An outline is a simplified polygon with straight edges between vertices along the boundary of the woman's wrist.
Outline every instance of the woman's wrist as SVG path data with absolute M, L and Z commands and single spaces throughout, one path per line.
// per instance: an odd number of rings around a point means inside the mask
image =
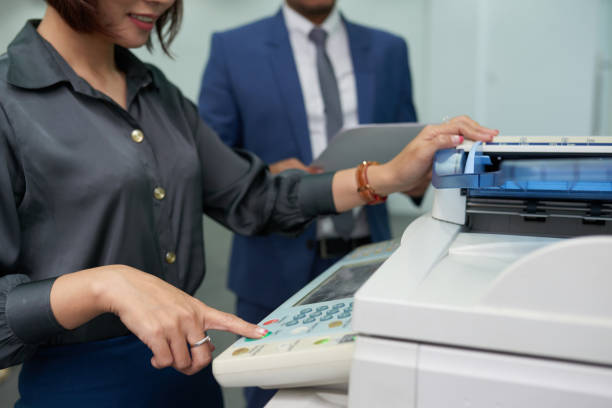
M 94 307 L 100 314 L 112 312 L 113 296 L 117 291 L 121 283 L 120 274 L 121 265 L 109 265 L 104 267 L 96 268 L 89 270 L 91 274 L 89 281 L 88 290 L 91 296 Z
M 401 190 L 401 184 L 398 182 L 392 167 L 389 163 L 367 167 L 367 176 L 368 182 L 374 192 L 379 196 L 386 196 L 390 194 Z
M 85 323 L 102 314 L 111 312 L 115 290 L 119 282 L 118 275 L 121 265 L 112 265 L 80 271 L 64 275 L 57 278 L 51 290 L 50 301 L 53 314 L 60 325 L 67 329 L 73 329 Z

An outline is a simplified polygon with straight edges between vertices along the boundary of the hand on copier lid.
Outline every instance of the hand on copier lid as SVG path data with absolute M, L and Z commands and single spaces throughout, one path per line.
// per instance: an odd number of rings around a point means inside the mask
M 455 147 L 463 142 L 464 138 L 476 141 L 490 142 L 500 132 L 482 126 L 467 116 L 458 116 L 445 123 L 426 126 L 416 138 L 410 143 L 393 159 L 382 166 L 375 166 L 370 169 L 368 175 L 376 192 L 381 195 L 386 195 L 393 192 L 417 190 L 429 176 L 433 162 L 433 158 L 437 150 Z M 377 176 L 382 176 L 383 182 L 380 187 L 375 184 Z
M 337 211 L 341 212 L 364 204 L 364 197 L 358 192 L 360 188 L 367 188 L 371 196 L 382 198 L 394 192 L 409 192 L 418 190 L 423 185 L 431 170 L 435 152 L 440 149 L 451 148 L 456 146 L 463 142 L 464 138 L 479 141 L 491 141 L 500 131 L 483 127 L 467 116 L 459 116 L 443 124 L 426 126 L 413 141 L 406 146 L 400 153 L 387 163 L 380 165 L 368 165 L 361 173 L 354 168 L 336 172 L 333 179 L 332 187 L 334 203 Z M 365 185 L 361 186 L 357 179 L 361 179 L 365 171 Z M 374 203 L 383 201 L 378 199 L 367 203 Z

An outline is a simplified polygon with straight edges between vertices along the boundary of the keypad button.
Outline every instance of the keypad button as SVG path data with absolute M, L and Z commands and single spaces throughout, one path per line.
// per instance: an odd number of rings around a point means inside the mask
M 323 311 L 328 309 L 329 307 L 326 305 L 322 305 L 324 306 L 317 307 L 316 311 Z
M 333 319 L 335 317 L 332 315 L 326 315 L 322 317 L 321 316 L 320 321 L 325 321 Z
M 305 326 L 300 326 L 291 330 L 290 334 L 300 334 L 308 331 L 309 329 L 309 327 Z
M 300 309 L 300 313 L 308 313 L 312 311 L 312 308 L 305 308 L 301 310 Z
M 282 352 L 288 351 L 290 349 L 291 345 L 290 343 L 282 343 L 277 346 L 277 349 Z
M 334 304 L 332 307 L 337 309 L 340 308 L 344 307 L 345 305 L 345 304 L 341 302 L 341 303 Z
M 344 343 L 353 342 L 355 341 L 357 336 L 355 333 L 350 333 L 352 334 L 347 334 L 342 337 L 338 342 L 340 344 Z
M 324 339 L 320 339 L 314 342 L 315 345 L 319 345 L 324 344 L 328 342 L 329 342 L 329 338 L 322 338 Z
M 339 312 L 339 309 L 335 308 L 333 309 L 331 309 L 326 312 L 326 315 L 332 315 Z
M 296 315 L 295 314 L 294 319 L 299 320 L 300 320 L 306 317 L 306 314 L 301 313 Z
M 236 349 L 232 352 L 232 356 L 237 356 L 245 354 L 249 352 L 249 348 L 244 347 Z
M 293 326 L 298 324 L 300 322 L 297 320 L 293 320 L 288 322 L 284 325 L 289 326 Z
M 270 320 L 269 320 L 263 323 L 263 325 L 269 325 L 275 323 L 276 323 L 280 320 L 276 319 L 272 319 Z
M 265 335 L 260 338 L 245 338 L 245 341 L 249 342 L 254 341 L 260 340 L 267 337 L 271 335 L 271 333 L 269 330 Z
M 342 326 L 342 321 L 336 320 L 337 321 L 330 322 L 328 325 L 329 328 L 333 328 Z
M 351 316 L 351 314 L 347 312 L 344 312 L 339 314 L 338 313 L 337 318 L 347 318 Z
M 312 317 L 308 317 L 310 318 L 304 319 L 302 323 L 306 324 L 314 322 L 316 319 Z
M 314 312 L 310 314 L 310 317 L 318 317 L 322 315 L 322 312 L 318 311 L 316 312 Z

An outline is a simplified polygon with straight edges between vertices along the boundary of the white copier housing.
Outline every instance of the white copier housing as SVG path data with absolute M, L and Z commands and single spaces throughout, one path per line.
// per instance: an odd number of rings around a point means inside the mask
M 562 408 L 612 407 L 612 137 L 527 137 L 497 136 L 492 144 L 465 143 L 457 148 L 437 152 L 433 167 L 434 202 L 432 211 L 411 223 L 398 242 L 379 243 L 356 249 L 289 299 L 259 324 L 269 327 L 272 335 L 263 339 L 240 339 L 213 361 L 213 372 L 221 385 L 284 388 L 269 402 L 268 408 L 305 407 L 501 408 L 514 407 Z M 336 279 L 352 269 L 372 274 Z
M 612 407 L 612 239 L 610 225 L 612 221 L 612 140 L 583 138 L 498 138 L 491 145 L 467 144 L 454 151 L 439 152 L 434 167 L 435 198 L 432 213 L 421 216 L 404 231 L 400 247 L 355 294 L 353 328 L 358 334 L 350 375 L 348 403 L 350 407 L 473 407 Z

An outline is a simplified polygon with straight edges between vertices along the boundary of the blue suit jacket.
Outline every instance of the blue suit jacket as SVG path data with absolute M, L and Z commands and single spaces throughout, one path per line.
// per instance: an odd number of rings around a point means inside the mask
M 313 160 L 303 96 L 286 26 L 280 10 L 276 15 L 235 29 L 213 35 L 209 60 L 204 74 L 199 100 L 200 115 L 220 136 L 230 146 L 250 150 L 269 163 L 295 156 L 307 165 Z M 359 122 L 367 123 L 410 122 L 417 120 L 413 104 L 407 48 L 403 39 L 385 32 L 354 24 L 344 20 L 349 40 L 356 81 Z M 273 309 L 302 287 L 311 279 L 310 273 L 315 251 L 307 248 L 307 241 L 315 239 L 316 228 L 313 222 L 299 237 L 268 236 L 264 237 L 235 236 L 230 263 L 229 286 L 241 299 Z M 386 206 L 380 205 L 365 208 L 373 240 L 377 241 L 391 238 Z

